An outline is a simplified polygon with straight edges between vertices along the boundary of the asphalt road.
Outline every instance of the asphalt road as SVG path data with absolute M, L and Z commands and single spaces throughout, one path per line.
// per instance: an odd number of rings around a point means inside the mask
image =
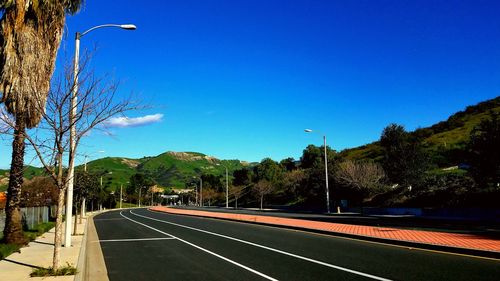
M 421 250 L 292 230 L 236 222 L 152 212 L 145 209 L 136 209 L 109 212 L 96 216 L 94 219 L 110 280 L 323 280 L 498 280 L 500 273 L 500 261 L 496 260 Z

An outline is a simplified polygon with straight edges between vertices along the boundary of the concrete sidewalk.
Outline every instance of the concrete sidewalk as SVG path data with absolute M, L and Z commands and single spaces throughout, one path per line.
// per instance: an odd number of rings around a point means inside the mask
M 468 254 L 497 258 L 500 258 L 500 240 L 486 236 L 471 234 L 441 232 L 420 230 L 410 230 L 394 228 L 357 225 L 325 222 L 299 219 L 254 215 L 181 209 L 158 206 L 150 208 L 150 210 L 175 214 L 199 216 L 239 221 L 255 223 L 307 230 L 345 236 L 410 246 Z
M 51 280 L 66 281 L 74 280 L 75 276 L 45 277 L 40 277 L 34 278 L 29 276 L 35 267 L 51 267 L 54 247 L 55 227 L 48 232 L 38 237 L 36 240 L 31 242 L 26 246 L 20 249 L 20 253 L 14 253 L 0 261 L 0 280 L 5 281 L 34 280 Z M 87 218 L 83 218 L 81 224 L 77 224 L 77 235 L 72 235 L 72 246 L 68 248 L 62 247 L 60 254 L 60 265 L 64 266 L 67 264 L 77 267 L 79 257 L 85 230 L 87 225 Z M 63 236 L 64 238 L 64 229 Z

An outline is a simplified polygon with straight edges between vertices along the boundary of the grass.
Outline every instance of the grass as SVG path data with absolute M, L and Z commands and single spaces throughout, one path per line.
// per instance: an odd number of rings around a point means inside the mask
M 135 204 L 124 202 L 122 202 L 122 208 L 130 208 L 137 207 L 137 205 Z M 119 205 L 120 204 L 117 204 L 117 208 Z
M 29 275 L 32 277 L 38 277 L 59 276 L 63 276 L 74 275 L 77 273 L 77 269 L 68 263 L 67 265 L 58 269 L 54 271 L 52 267 L 46 268 L 38 268 L 34 269 L 32 273 Z
M 0 260 L 5 258 L 16 251 L 17 253 L 22 246 L 15 244 L 8 244 L 0 243 Z
M 55 226 L 55 223 L 53 222 L 46 222 L 36 225 L 34 228 L 24 231 L 25 236 L 31 241 L 35 240 L 36 238 L 37 237 L 43 234 L 51 229 Z
M 23 232 L 25 236 L 28 241 L 32 241 L 36 239 L 37 237 L 43 234 L 54 227 L 54 223 L 52 222 L 46 222 L 48 223 L 43 223 L 39 224 L 33 228 Z M 5 258 L 11 254 L 15 252 L 18 252 L 21 247 L 23 247 L 23 245 L 11 244 L 0 243 L 0 260 Z M 3 233 L 0 232 L 0 241 L 3 237 Z

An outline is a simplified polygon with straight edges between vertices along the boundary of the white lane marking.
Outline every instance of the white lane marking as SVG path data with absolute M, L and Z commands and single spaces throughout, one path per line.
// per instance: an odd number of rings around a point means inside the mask
M 153 218 L 137 214 L 131 211 L 130 212 L 131 214 L 148 219 L 181 227 L 197 231 L 216 236 L 228 239 L 250 245 L 268 250 L 296 258 L 314 263 L 335 269 L 343 271 L 362 276 L 376 280 L 385 281 L 390 281 L 392 280 L 381 277 L 358 271 L 339 266 L 316 260 L 284 251 L 255 243 L 240 239 L 225 235 L 212 232 L 183 225 Z
M 128 220 L 158 232 L 163 234 L 167 236 L 173 237 L 173 238 L 207 253 L 217 257 L 230 263 L 249 271 L 262 277 L 266 279 L 274 281 L 278 281 L 278 279 L 276 279 L 262 273 L 251 268 L 236 262 L 225 257 L 210 251 L 206 249 L 194 244 L 182 239 L 175 236 L 162 231 L 132 219 L 123 215 L 122 212 L 124 211 L 120 211 L 120 215 Z
M 101 221 L 116 220 L 123 220 L 123 218 L 106 218 L 104 219 L 94 219 L 94 221 Z
M 125 242 L 142 241 L 148 241 L 165 240 L 171 240 L 176 238 L 170 237 L 163 237 L 161 238 L 147 238 L 129 239 L 113 239 L 94 241 L 95 242 Z

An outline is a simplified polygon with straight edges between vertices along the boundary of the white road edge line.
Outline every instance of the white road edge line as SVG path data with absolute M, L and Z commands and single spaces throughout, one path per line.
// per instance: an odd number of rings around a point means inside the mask
M 94 241 L 97 242 L 125 242 L 142 241 L 148 241 L 165 240 L 172 240 L 176 238 L 170 237 L 163 237 L 161 238 L 147 238 L 129 239 L 114 239 L 104 240 Z
M 135 213 L 130 210 L 130 213 L 137 216 L 156 221 L 181 227 L 201 232 L 212 235 L 217 236 L 239 242 L 261 248 L 296 258 L 328 267 L 339 270 L 362 276 L 376 280 L 385 281 L 393 281 L 389 279 L 354 270 L 320 261 L 298 255 L 255 243 L 225 235 L 212 232 L 183 225 L 153 218 L 141 215 Z
M 278 281 L 278 280 L 253 269 L 222 256 L 199 246 L 177 237 L 142 223 L 132 219 L 122 214 L 123 211 L 120 211 L 120 215 L 128 220 L 158 232 L 165 235 L 173 238 L 207 253 L 217 257 L 230 263 L 260 276 L 266 279 L 274 281 Z

